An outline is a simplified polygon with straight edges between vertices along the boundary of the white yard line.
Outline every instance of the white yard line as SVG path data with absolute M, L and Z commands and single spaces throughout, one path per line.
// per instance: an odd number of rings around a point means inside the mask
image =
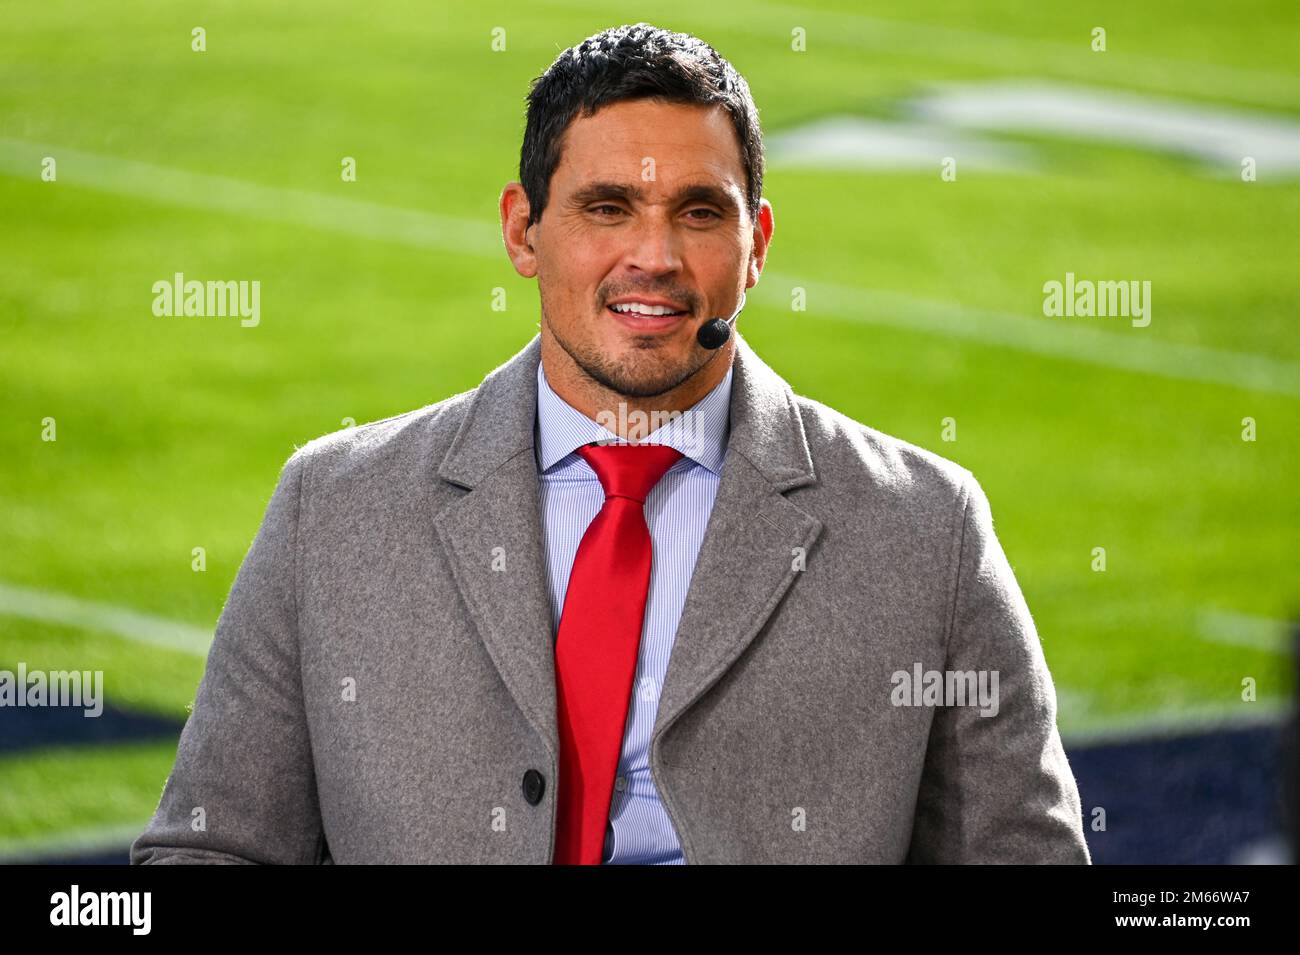
M 90 601 L 56 592 L 0 583 L 0 614 L 112 634 L 144 644 L 205 657 L 212 637 L 202 628 L 116 606 Z M 1090 717 L 1094 693 L 1058 686 L 1058 721 L 1074 722 L 1080 728 L 1063 734 L 1068 742 L 1079 743 L 1182 733 L 1276 721 L 1289 713 L 1287 701 L 1265 699 L 1255 703 L 1233 703 L 1151 712 L 1135 716 Z M 1220 626 L 1229 618 L 1238 626 L 1248 626 L 1247 633 L 1256 634 L 1279 624 L 1274 621 L 1212 611 L 1201 617 Z M 1257 641 L 1228 640 L 1254 647 Z
M 1198 614 L 1196 635 L 1205 641 L 1234 646 L 1240 646 L 1282 654 L 1287 654 L 1291 650 L 1288 642 L 1289 624 L 1284 621 L 1216 609 L 1207 609 Z
M 746 11 L 760 16 L 727 18 L 726 29 L 772 40 L 772 25 L 762 15 L 784 20 L 790 29 L 798 25 L 807 31 L 809 56 L 820 46 L 880 50 L 890 55 L 905 53 L 924 59 L 978 64 L 1005 74 L 1009 63 L 1018 65 L 1032 56 L 1031 68 L 1039 73 L 1104 83 L 1111 81 L 1128 89 L 1137 87 L 1216 99 L 1226 97 L 1253 104 L 1268 104 L 1293 109 L 1300 100 L 1300 75 L 1153 55 L 1121 29 L 1108 29 L 1106 53 L 1094 53 L 1091 48 L 1093 26 L 1108 27 L 1104 18 L 1095 23 L 1085 17 L 1076 18 L 1069 34 L 1056 32 L 1056 40 L 923 22 L 877 17 L 859 13 L 822 10 L 751 0 Z
M 795 324 L 805 316 L 829 315 L 840 321 L 926 332 L 1110 369 L 1146 374 L 1169 379 L 1300 397 L 1300 363 L 1194 345 L 1164 341 L 1148 336 L 1145 329 L 1129 327 L 1123 332 L 1104 331 L 1081 323 L 1091 319 L 1038 318 L 923 299 L 915 296 L 822 281 L 804 281 L 790 275 L 767 271 L 752 296 L 775 311 L 789 310 L 789 288 L 805 287 L 809 312 L 790 313 Z
M 143 644 L 206 658 L 212 635 L 208 630 L 186 623 L 146 614 L 123 607 L 87 600 L 53 591 L 21 586 L 0 582 L 0 614 L 96 632 L 104 632 Z
M 1238 702 L 1161 710 L 1141 714 L 1112 716 L 1088 719 L 1075 729 L 1060 731 L 1066 748 L 1123 743 L 1277 724 L 1289 717 L 1292 711 L 1292 703 L 1281 699 L 1264 699 L 1253 703 Z
M 1134 715 L 1097 718 L 1088 717 L 1094 694 L 1058 686 L 1059 721 L 1063 715 L 1079 727 L 1062 733 L 1067 748 L 1111 744 L 1253 726 L 1274 725 L 1290 716 L 1290 702 L 1278 700 L 1196 707 Z M 113 634 L 148 645 L 205 656 L 211 635 L 201 628 L 124 608 L 49 591 L 0 583 L 0 614 Z M 0 863 L 16 860 L 92 854 L 126 848 L 144 828 L 144 822 L 79 829 L 47 836 L 0 840 Z M 1253 627 L 1261 627 L 1260 618 L 1243 618 Z M 19 753 L 6 759 L 22 758 Z
M 487 255 L 504 255 L 504 245 L 499 231 L 477 220 L 467 220 L 357 200 L 187 171 L 177 168 L 79 151 L 59 146 L 0 138 L 0 171 L 19 178 L 38 178 L 44 156 L 56 159 L 59 185 L 89 188 L 118 195 L 189 208 L 236 215 L 420 247 Z
M 128 848 L 147 826 L 148 819 L 135 823 L 123 823 L 84 828 L 45 835 L 0 840 L 0 864 L 26 860 L 49 859 L 73 856 L 82 856 L 116 851 Z
M 1300 363 L 1200 346 L 1161 341 L 1134 327 L 1115 333 L 1080 324 L 1081 319 L 1049 319 L 975 308 L 898 293 L 767 272 L 755 293 L 773 309 L 787 310 L 789 289 L 808 288 L 810 312 L 795 313 L 796 319 L 838 320 L 948 336 L 1022 352 L 1177 380 L 1300 397 Z M 297 225 L 367 238 L 495 258 L 505 255 L 498 229 L 490 224 L 324 195 L 261 185 L 9 139 L 0 139 L 0 172 L 35 179 L 45 154 L 59 158 L 60 182 L 143 199 Z

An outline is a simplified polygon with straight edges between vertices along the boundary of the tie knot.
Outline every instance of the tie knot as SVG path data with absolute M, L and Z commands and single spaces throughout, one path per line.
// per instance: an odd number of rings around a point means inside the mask
M 682 456 L 682 452 L 666 445 L 654 444 L 616 444 L 589 444 L 578 448 L 577 453 L 593 468 L 601 483 L 607 498 L 624 497 L 642 503 L 664 474 Z

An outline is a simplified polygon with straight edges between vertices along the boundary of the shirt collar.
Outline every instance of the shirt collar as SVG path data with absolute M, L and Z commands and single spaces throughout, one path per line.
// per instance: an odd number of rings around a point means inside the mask
M 729 368 L 724 379 L 691 408 L 673 415 L 641 442 L 667 445 L 681 451 L 683 456 L 720 475 L 729 435 L 729 415 L 733 368 Z M 548 471 L 583 445 L 596 441 L 618 441 L 617 434 L 571 406 L 551 388 L 539 360 L 537 367 L 537 412 L 535 449 L 540 472 Z

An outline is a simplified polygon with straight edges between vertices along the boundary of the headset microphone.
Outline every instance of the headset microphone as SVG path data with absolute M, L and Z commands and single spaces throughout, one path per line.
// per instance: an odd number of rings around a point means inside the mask
M 719 348 L 727 341 L 731 334 L 732 325 L 745 306 L 746 296 L 742 291 L 740 302 L 735 311 L 729 319 L 718 317 L 712 319 L 701 326 L 697 334 L 697 341 L 702 347 L 712 350 Z

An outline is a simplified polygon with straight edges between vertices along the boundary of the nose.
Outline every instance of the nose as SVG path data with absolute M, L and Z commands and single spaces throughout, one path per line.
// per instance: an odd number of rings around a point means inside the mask
M 630 270 L 643 272 L 649 275 L 662 275 L 678 271 L 682 268 L 681 241 L 677 228 L 666 214 L 647 213 L 639 217 L 630 233 L 630 244 L 625 263 Z

